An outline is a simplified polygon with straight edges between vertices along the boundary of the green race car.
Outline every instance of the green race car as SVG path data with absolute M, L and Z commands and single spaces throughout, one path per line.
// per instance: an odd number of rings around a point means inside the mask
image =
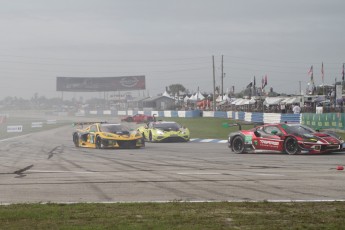
M 188 128 L 184 127 L 179 124 L 175 122 L 169 121 L 153 121 L 148 123 L 147 124 L 147 125 L 139 127 L 138 130 L 146 141 L 155 142 L 188 142 L 190 139 L 190 132 Z

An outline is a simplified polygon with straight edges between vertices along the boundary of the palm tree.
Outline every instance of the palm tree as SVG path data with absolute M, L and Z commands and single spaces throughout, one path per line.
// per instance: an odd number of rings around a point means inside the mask
M 181 93 L 186 91 L 186 88 L 181 84 L 173 84 L 171 85 L 168 86 L 170 87 L 166 87 L 168 93 L 173 95 L 177 95 L 178 101 L 179 104 L 179 99 L 180 93 L 181 91 Z

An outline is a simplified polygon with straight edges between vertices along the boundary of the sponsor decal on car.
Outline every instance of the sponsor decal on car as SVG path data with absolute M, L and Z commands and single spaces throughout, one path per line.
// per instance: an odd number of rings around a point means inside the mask
M 266 146 L 278 148 L 279 144 L 279 142 L 267 140 L 260 140 L 260 144 L 263 146 Z
M 251 144 L 252 142 L 252 136 L 250 135 L 246 135 L 244 139 L 245 144 Z

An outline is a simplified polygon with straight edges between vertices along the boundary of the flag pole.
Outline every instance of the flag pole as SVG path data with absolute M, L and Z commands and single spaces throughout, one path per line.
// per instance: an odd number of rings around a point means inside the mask
M 324 78 L 324 68 L 323 63 L 322 61 L 322 66 L 321 70 L 322 76 L 323 92 L 323 95 L 325 95 L 325 91 Z
M 212 56 L 213 68 L 213 111 L 216 111 L 216 107 L 215 92 L 215 66 L 214 55 Z

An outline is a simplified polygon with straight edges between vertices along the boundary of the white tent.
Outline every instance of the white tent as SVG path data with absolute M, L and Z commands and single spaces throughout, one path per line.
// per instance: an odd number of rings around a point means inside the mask
M 197 99 L 200 100 L 204 100 L 205 98 L 199 91 L 197 94 Z
M 284 98 L 276 97 L 267 97 L 263 103 L 263 104 L 267 106 L 274 105 L 279 105 L 282 100 L 284 100 Z
M 253 98 L 252 97 L 249 101 L 249 99 L 244 99 L 247 100 L 243 103 L 246 105 L 248 105 L 255 104 L 256 100 Z
M 183 100 L 185 103 L 189 102 L 187 101 L 191 99 L 187 96 L 189 95 L 186 95 Z
M 203 100 L 206 98 L 199 92 L 194 94 L 190 97 L 191 98 L 188 100 L 194 101 L 198 101 Z
M 229 102 L 231 101 L 231 97 L 230 99 L 226 93 L 223 97 L 223 100 L 225 100 Z
M 232 105 L 236 105 L 236 103 L 243 100 L 242 98 L 238 98 L 234 99 L 231 103 Z
M 245 102 L 249 99 L 239 99 L 237 100 L 236 100 L 235 104 L 236 106 L 245 105 Z
M 228 102 L 232 100 L 227 96 L 229 95 L 225 94 L 223 97 L 220 95 L 216 98 L 216 102 L 228 101 Z
M 166 90 L 162 95 L 167 97 L 172 98 L 167 92 Z
M 222 100 L 222 98 L 220 94 L 216 99 L 216 102 L 221 102 Z
M 299 101 L 300 100 L 296 97 L 287 97 L 289 98 L 285 98 L 285 99 L 281 101 L 281 103 L 290 104 L 298 103 Z

